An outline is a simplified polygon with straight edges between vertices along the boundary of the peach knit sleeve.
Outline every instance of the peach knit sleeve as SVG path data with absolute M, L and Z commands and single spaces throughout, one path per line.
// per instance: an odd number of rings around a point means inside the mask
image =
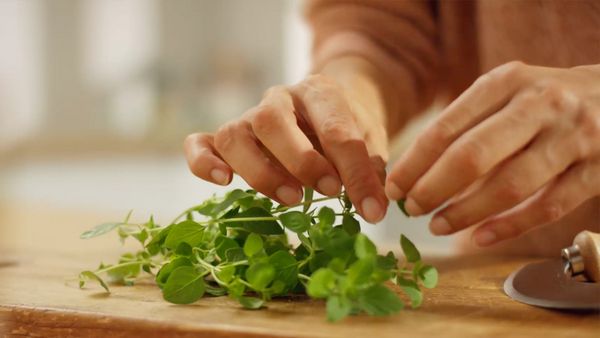
M 382 0 L 308 0 L 304 13 L 313 32 L 313 70 L 318 71 L 330 60 L 343 56 L 353 55 L 362 57 L 374 65 L 378 70 L 379 77 L 376 81 L 380 84 L 388 109 L 388 131 L 397 131 L 411 115 L 417 113 L 431 103 L 435 93 L 437 80 L 436 76 L 439 63 L 438 41 L 435 14 L 436 9 L 434 3 L 426 1 Z

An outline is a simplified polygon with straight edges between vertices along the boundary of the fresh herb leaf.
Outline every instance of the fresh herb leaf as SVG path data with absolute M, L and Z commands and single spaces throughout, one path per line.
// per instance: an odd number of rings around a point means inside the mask
M 195 268 L 188 266 L 180 266 L 173 270 L 163 288 L 163 295 L 164 299 L 172 303 L 179 304 L 189 304 L 194 302 L 201 298 L 205 290 L 205 285 L 202 276 Z
M 417 308 L 422 304 L 423 298 L 422 294 L 416 282 L 409 280 L 403 278 L 399 276 L 397 279 L 397 283 L 401 288 L 409 297 L 411 300 L 411 304 L 412 308 Z
M 401 199 L 396 202 L 398 207 L 403 214 L 407 217 L 411 217 L 408 213 L 405 208 L 405 199 Z
M 263 250 L 263 241 L 260 235 L 253 233 L 251 233 L 246 239 L 243 249 L 245 255 L 249 257 L 253 256 Z
M 388 315 L 400 310 L 404 304 L 384 283 L 393 279 L 410 299 L 413 307 L 419 306 L 424 298 L 418 285 L 430 288 L 437 284 L 438 274 L 436 269 L 422 262 L 418 250 L 406 237 L 401 236 L 400 243 L 407 261 L 398 268 L 398 260 L 391 251 L 386 256 L 378 255 L 376 245 L 361 230 L 353 206 L 345 193 L 332 197 L 313 198 L 311 189 L 306 191 L 304 201 L 296 206 L 273 206 L 273 201 L 250 190 L 237 189 L 221 198 L 214 196 L 199 205 L 186 209 L 172 223 L 163 228 L 151 217 L 147 222 L 139 224 L 130 223 L 130 212 L 123 222 L 103 224 L 83 234 L 82 238 L 91 238 L 115 229 L 121 241 L 133 236 L 142 247 L 140 251 L 123 254 L 116 264 L 102 264 L 94 271 L 84 270 L 79 276 L 81 288 L 89 280 L 95 281 L 108 291 L 108 287 L 100 275 L 107 276 L 109 281 L 131 286 L 141 273 L 156 273 L 156 283 L 167 301 L 179 304 L 193 303 L 206 293 L 213 296 L 227 295 L 249 309 L 261 308 L 273 297 L 286 296 L 292 293 L 307 293 L 311 298 L 326 298 L 327 316 L 330 321 L 337 321 L 347 316 L 364 312 L 371 315 Z M 336 198 L 343 207 L 339 214 L 328 206 L 314 207 L 314 203 Z M 284 227 L 296 233 L 301 244 L 294 248 L 289 244 Z M 342 215 L 341 223 L 335 226 L 337 215 Z
M 381 316 L 390 315 L 398 312 L 402 309 L 404 305 L 401 299 L 390 289 L 382 285 L 374 285 L 361 293 L 358 299 L 358 303 L 363 310 L 370 315 L 377 316 Z
M 87 271 L 82 271 L 79 276 L 79 288 L 83 288 L 87 280 L 94 280 L 98 282 L 106 292 L 110 292 L 108 285 L 104 282 L 104 280 L 95 273 L 93 271 L 85 270 Z
M 313 273 L 306 289 L 307 293 L 310 297 L 317 298 L 325 298 L 329 296 L 335 286 L 336 275 L 331 269 L 325 268 L 321 268 Z
M 377 253 L 375 245 L 371 242 L 369 238 L 363 234 L 358 234 L 355 239 L 354 248 L 355 253 L 358 258 L 363 258 L 375 256 Z
M 99 236 L 107 233 L 115 229 L 124 224 L 125 223 L 119 222 L 111 222 L 107 223 L 104 223 L 96 226 L 90 230 L 83 232 L 80 236 L 81 239 L 87 239 Z
M 400 244 L 407 261 L 413 263 L 421 260 L 421 256 L 418 250 L 414 244 L 406 237 L 403 235 L 401 235 Z
M 352 310 L 352 303 L 346 297 L 335 295 L 328 298 L 326 305 L 327 317 L 329 321 L 334 322 L 338 321 L 344 318 L 350 314 Z
M 424 265 L 420 268 L 419 273 L 420 279 L 421 279 L 424 287 L 430 289 L 436 287 L 438 282 L 438 272 L 436 268 L 430 265 Z
M 298 233 L 302 233 L 308 230 L 310 226 L 310 222 L 311 218 L 306 214 L 299 211 L 290 211 L 280 215 L 279 218 L 284 227 L 294 232 Z

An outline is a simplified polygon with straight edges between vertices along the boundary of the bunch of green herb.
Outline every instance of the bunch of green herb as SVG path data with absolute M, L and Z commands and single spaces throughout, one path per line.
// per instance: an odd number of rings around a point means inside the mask
M 85 239 L 94 237 L 116 230 L 122 241 L 133 237 L 142 247 L 138 252 L 123 254 L 117 263 L 112 265 L 101 264 L 95 271 L 82 271 L 79 277 L 81 288 L 89 280 L 97 281 L 109 292 L 108 285 L 101 276 L 107 276 L 110 282 L 131 285 L 142 272 L 153 274 L 165 300 L 178 304 L 193 303 L 205 295 L 220 296 L 226 295 L 238 301 L 244 308 L 259 309 L 272 298 L 304 293 L 313 298 L 325 298 L 328 320 L 337 321 L 351 314 L 364 313 L 378 316 L 396 313 L 403 308 L 403 300 L 384 283 L 391 281 L 400 287 L 408 297 L 413 308 L 419 307 L 423 299 L 420 287 L 431 288 L 436 285 L 438 276 L 435 267 L 422 263 L 420 254 L 411 241 L 401 235 L 400 245 L 405 257 L 401 263 L 391 251 L 381 256 L 372 241 L 362 232 L 351 202 L 343 193 L 338 196 L 314 199 L 312 190 L 306 189 L 304 202 L 294 206 L 275 206 L 271 200 L 251 190 L 233 190 L 221 198 L 214 197 L 183 212 L 166 227 L 159 227 L 152 218 L 143 224 L 130 223 L 130 213 L 123 222 L 102 224 L 80 235 Z M 313 203 L 337 199 L 341 211 L 337 212 L 327 206 L 315 207 Z M 300 244 L 294 247 L 289 243 L 284 228 L 296 235 Z

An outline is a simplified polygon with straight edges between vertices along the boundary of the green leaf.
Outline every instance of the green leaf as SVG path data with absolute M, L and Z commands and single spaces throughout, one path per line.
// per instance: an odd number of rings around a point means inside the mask
M 377 258 L 377 267 L 382 269 L 389 270 L 396 268 L 397 264 L 397 260 L 394 255 L 390 250 L 386 256 L 378 255 Z
M 263 250 L 263 241 L 260 235 L 253 233 L 251 233 L 246 239 L 245 243 L 244 244 L 243 250 L 246 256 L 251 257 L 260 252 Z
M 324 228 L 331 227 L 335 222 L 335 217 L 336 219 L 335 213 L 331 208 L 327 207 L 323 207 L 319 210 L 318 217 L 318 218 L 320 222 L 322 227 L 326 227 Z
M 264 220 L 262 221 L 251 221 L 231 222 L 227 223 L 227 227 L 241 227 L 250 232 L 265 235 L 272 235 L 283 234 L 284 232 L 280 225 L 274 220 Z M 266 217 L 272 217 L 271 213 L 262 208 L 258 207 L 253 207 L 237 215 L 236 218 L 243 218 Z
M 138 276 L 141 270 L 141 263 L 137 264 L 133 264 L 114 268 L 107 271 L 107 275 L 110 277 L 110 281 L 116 283 L 123 283 L 127 285 L 126 280 L 134 278 Z M 123 261 L 118 262 L 123 264 Z
M 314 190 L 312 188 L 306 187 L 305 186 L 304 193 L 304 198 L 303 213 L 306 213 L 310 208 L 314 194 Z
M 225 253 L 225 257 L 227 262 L 235 262 L 244 260 L 247 258 L 244 253 L 242 248 L 238 247 L 234 247 L 236 248 L 231 248 L 227 249 Z
M 360 308 L 370 315 L 377 316 L 382 316 L 394 314 L 402 310 L 404 305 L 401 299 L 390 289 L 382 285 L 374 285 L 359 294 L 358 301 Z
M 408 262 L 414 263 L 421 260 L 421 256 L 418 250 L 415 246 L 408 238 L 403 235 L 401 235 L 400 244 L 406 258 Z
M 264 304 L 264 302 L 261 298 L 242 296 L 238 298 L 238 302 L 246 309 L 250 309 L 252 310 L 261 308 Z
M 352 310 L 352 304 L 348 298 L 336 295 L 330 296 L 327 300 L 326 307 L 327 317 L 329 321 L 334 322 L 338 321 L 344 318 L 350 314 Z
M 146 245 L 146 249 L 147 249 L 149 253 L 153 255 L 158 253 L 164 242 L 166 238 L 173 226 L 173 224 L 164 228 L 159 232 L 155 235 L 152 238 Z
M 405 208 L 405 199 L 401 199 L 397 201 L 397 205 L 398 207 L 401 211 L 406 217 L 411 217 L 408 213 Z
M 217 277 L 224 283 L 228 283 L 233 280 L 236 271 L 235 266 L 233 266 L 229 265 L 229 266 L 222 267 L 219 271 L 216 272 Z
M 105 291 L 110 293 L 109 287 L 108 286 L 101 277 L 100 277 L 95 273 L 93 271 L 85 270 L 87 271 L 82 271 L 79 275 L 79 287 L 82 289 L 85 284 L 87 280 L 93 280 L 99 283 Z
M 436 268 L 430 265 L 425 265 L 420 268 L 419 272 L 419 276 L 421 279 L 424 287 L 429 288 L 433 288 L 437 285 L 438 281 L 438 272 Z
M 356 261 L 351 265 L 347 271 L 347 277 L 350 283 L 356 286 L 361 286 L 369 281 L 373 272 L 375 268 L 375 256 L 367 256 Z
M 361 229 L 360 224 L 353 216 L 348 214 L 344 214 L 343 216 L 342 225 L 343 228 L 350 236 L 360 233 Z
M 145 242 L 148 238 L 148 232 L 146 229 L 142 229 L 142 230 L 136 233 L 132 234 L 133 237 L 138 240 L 141 245 L 144 246 Z
M 226 253 L 229 249 L 234 248 L 240 248 L 238 243 L 233 239 L 228 237 L 223 236 L 219 236 L 215 239 L 214 243 L 217 255 L 222 261 L 227 260 Z
M 80 236 L 81 239 L 87 239 L 99 236 L 107 233 L 120 226 L 124 224 L 125 223 L 119 222 L 111 222 L 107 223 L 104 223 L 96 226 L 90 230 L 83 232 Z
M 231 191 L 225 196 L 224 200 L 213 207 L 211 211 L 211 215 L 217 215 L 231 206 L 236 201 L 246 197 L 251 196 L 250 194 L 240 189 L 236 189 Z
M 245 275 L 248 282 L 255 290 L 261 291 L 265 289 L 273 280 L 275 276 L 275 268 L 271 264 L 263 262 L 258 262 L 250 266 L 246 271 Z
M 357 234 L 355 240 L 354 245 L 354 249 L 355 253 L 358 258 L 363 258 L 377 255 L 377 250 L 375 246 L 366 235 L 362 234 Z
M 275 280 L 282 281 L 287 288 L 285 290 L 291 289 L 296 285 L 298 278 L 298 263 L 294 257 L 290 253 L 286 251 L 277 251 L 269 257 L 268 262 L 274 267 L 276 272 L 275 276 Z
M 335 287 L 336 277 L 335 273 L 331 269 L 325 268 L 321 268 L 313 273 L 309 282 L 306 289 L 308 295 L 313 298 L 324 298 L 329 296 L 334 288 Z
M 201 274 L 194 268 L 190 266 L 180 266 L 173 270 L 163 288 L 163 295 L 164 299 L 172 303 L 179 304 L 189 304 L 194 302 L 201 298 L 205 290 L 205 285 Z
M 170 249 L 176 249 L 179 244 L 183 242 L 188 244 L 192 247 L 196 246 L 202 242 L 204 230 L 205 228 L 201 225 L 193 221 L 187 220 L 174 225 L 166 237 L 164 245 Z
M 157 274 L 155 279 L 158 286 L 162 289 L 166 283 L 173 270 L 181 266 L 192 266 L 191 261 L 186 257 L 177 257 L 164 265 L 163 265 Z
M 284 227 L 294 232 L 298 233 L 302 233 L 306 232 L 309 228 L 311 219 L 308 215 L 298 211 L 292 211 L 279 215 L 279 218 Z
M 414 281 L 403 278 L 399 276 L 397 278 L 397 283 L 401 288 L 409 297 L 411 300 L 411 308 L 417 308 L 422 304 L 423 298 L 422 294 L 418 286 Z
M 229 284 L 228 289 L 229 296 L 234 299 L 239 299 L 239 297 L 242 297 L 246 289 L 246 286 L 241 282 L 239 278 L 236 277 L 233 281 Z

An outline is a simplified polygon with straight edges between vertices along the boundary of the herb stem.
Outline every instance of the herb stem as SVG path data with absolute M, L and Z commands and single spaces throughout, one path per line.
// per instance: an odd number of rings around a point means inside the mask
M 312 278 L 304 274 L 300 273 L 298 273 L 298 277 L 305 280 L 310 281 L 311 279 Z
M 137 261 L 132 261 L 124 263 L 122 263 L 114 265 L 101 269 L 94 271 L 97 274 L 105 273 L 106 272 L 111 271 L 111 270 L 120 268 L 133 265 L 137 265 L 137 264 L 141 265 L 145 263 L 149 263 L 149 261 L 143 260 L 135 260 Z

